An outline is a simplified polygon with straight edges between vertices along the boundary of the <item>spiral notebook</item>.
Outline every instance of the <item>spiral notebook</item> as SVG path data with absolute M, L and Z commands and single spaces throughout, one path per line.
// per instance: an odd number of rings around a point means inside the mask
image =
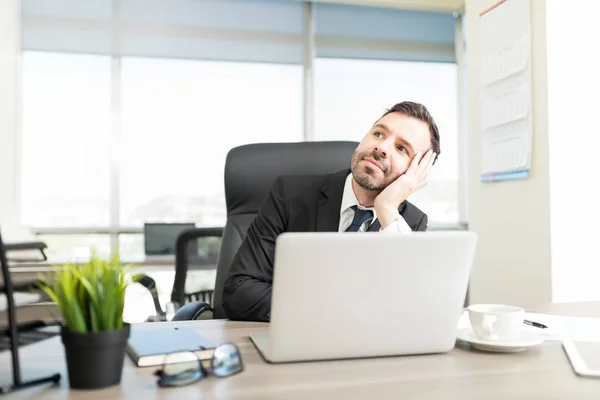
M 214 349 L 214 344 L 193 330 L 184 328 L 157 329 L 132 326 L 128 343 L 126 349 L 133 362 L 139 367 L 160 366 L 164 365 L 167 353 L 172 355 L 168 358 L 168 363 L 177 363 L 178 361 L 189 361 L 189 358 L 184 356 L 178 358 L 177 353 L 189 351 L 193 352 L 203 361 L 208 360 L 212 357 Z

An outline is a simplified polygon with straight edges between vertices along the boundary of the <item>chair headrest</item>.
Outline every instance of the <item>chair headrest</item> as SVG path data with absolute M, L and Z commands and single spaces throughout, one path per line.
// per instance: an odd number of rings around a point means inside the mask
M 359 142 L 343 141 L 328 141 L 323 142 L 264 143 L 244 145 L 231 149 L 227 156 L 225 166 L 225 193 L 228 215 L 234 214 L 257 213 L 262 203 L 269 192 L 274 181 L 279 175 L 314 175 L 331 173 L 350 168 L 351 157 Z

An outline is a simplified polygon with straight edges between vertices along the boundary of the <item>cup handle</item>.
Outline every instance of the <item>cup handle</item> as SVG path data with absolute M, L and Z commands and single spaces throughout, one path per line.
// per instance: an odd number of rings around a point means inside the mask
M 497 320 L 497 316 L 487 315 L 483 317 L 482 327 L 487 337 L 492 340 L 497 339 L 497 335 L 494 334 L 494 326 Z

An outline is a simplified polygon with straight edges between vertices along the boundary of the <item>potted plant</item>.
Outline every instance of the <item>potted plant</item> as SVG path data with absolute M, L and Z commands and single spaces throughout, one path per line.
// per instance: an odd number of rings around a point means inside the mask
M 136 280 L 138 276 L 127 277 L 127 266 L 121 265 L 118 254 L 107 260 L 98 256 L 94 249 L 88 262 L 82 263 L 68 263 L 57 267 L 48 279 L 41 277 L 40 288 L 59 306 L 63 319 L 61 337 L 65 351 L 70 387 L 76 389 L 95 389 L 120 384 L 126 347 L 131 327 L 123 321 L 123 311 L 125 299 L 125 290 L 128 284 Z

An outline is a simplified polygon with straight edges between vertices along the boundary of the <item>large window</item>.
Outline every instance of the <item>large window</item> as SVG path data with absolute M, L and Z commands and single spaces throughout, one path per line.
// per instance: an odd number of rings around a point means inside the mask
M 22 148 L 21 181 L 22 216 L 24 225 L 48 227 L 109 226 L 109 153 L 111 117 L 111 80 L 110 57 L 104 56 L 25 52 L 23 56 L 22 113 Z
M 223 226 L 226 215 L 223 179 L 225 157 L 230 148 L 247 143 L 316 140 L 359 140 L 386 108 L 401 100 L 421 101 L 429 108 L 440 126 L 442 154 L 428 185 L 409 199 L 429 214 L 431 225 L 458 222 L 458 186 L 457 77 L 454 48 L 455 22 L 453 14 L 329 3 L 280 0 L 99 0 L 92 2 L 65 0 L 23 0 L 22 5 L 22 140 L 21 179 L 22 221 L 48 243 L 54 257 L 84 257 L 86 248 L 95 247 L 104 252 L 120 250 L 122 255 L 139 258 L 143 249 L 142 223 L 147 222 L 193 222 L 200 226 Z
M 110 57 L 53 53 L 23 52 L 23 114 L 24 126 L 22 178 L 23 220 L 27 226 L 51 228 L 76 227 L 139 227 L 147 221 L 162 222 L 189 221 L 201 226 L 223 226 L 226 214 L 223 179 L 225 157 L 231 148 L 247 143 L 303 141 L 302 67 L 298 65 L 123 57 L 117 67 L 120 73 L 114 75 Z M 104 252 L 108 247 L 107 236 L 86 235 L 81 241 L 76 236 L 65 235 L 54 238 L 50 235 L 43 238 L 53 243 L 53 257 L 81 255 L 81 246 L 96 247 Z M 119 235 L 121 254 L 138 256 L 141 249 L 135 235 Z M 111 157 L 117 157 L 118 197 L 112 192 L 117 185 L 111 183 Z M 115 207 L 118 207 L 118 221 L 110 221 Z
M 274 142 L 301 141 L 303 137 L 302 104 L 302 66 L 289 65 L 156 59 L 124 58 L 122 72 L 122 139 L 120 215 L 122 225 L 142 225 L 146 221 L 189 221 L 206 226 L 222 226 L 225 222 L 225 209 L 223 173 L 226 154 L 233 147 L 252 142 Z
M 428 214 L 431 223 L 459 223 L 458 190 L 458 142 L 457 71 L 456 64 L 366 60 L 330 59 L 318 58 L 315 62 L 315 139 L 320 140 L 351 140 L 360 141 L 380 116 L 390 107 L 396 103 L 406 100 L 420 102 L 426 106 L 435 119 L 440 131 L 441 155 L 432 170 L 428 185 L 408 199 Z

